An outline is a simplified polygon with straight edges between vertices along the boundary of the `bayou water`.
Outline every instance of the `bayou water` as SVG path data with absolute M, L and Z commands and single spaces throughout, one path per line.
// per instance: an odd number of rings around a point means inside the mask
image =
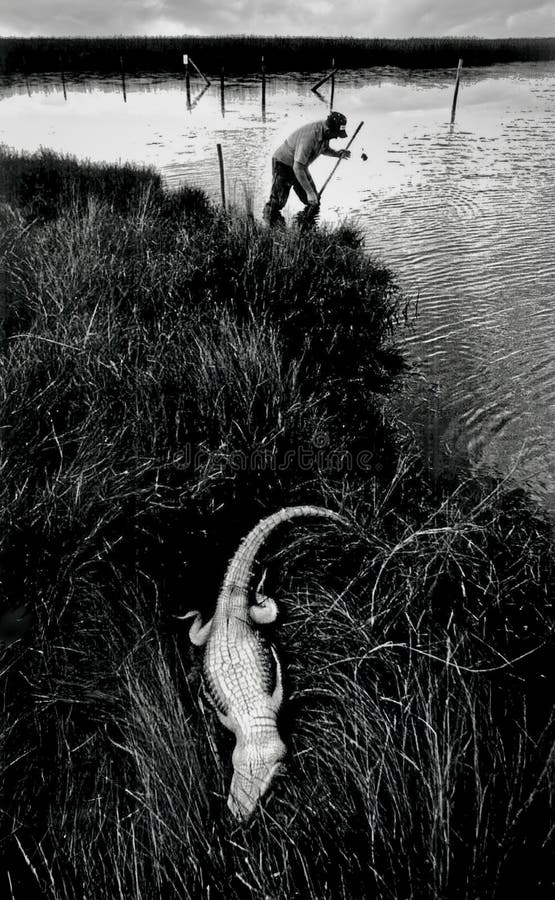
M 473 469 L 497 472 L 528 488 L 555 513 L 555 169 L 555 62 L 464 69 L 454 125 L 450 123 L 455 70 L 407 71 L 375 68 L 337 73 L 332 104 L 349 117 L 348 132 L 364 121 L 350 160 L 339 166 L 323 197 L 322 216 L 332 223 L 348 219 L 360 225 L 368 252 L 393 270 L 410 303 L 410 324 L 399 334 L 412 366 L 401 414 L 431 454 L 467 461 Z M 121 77 L 65 79 L 56 74 L 38 79 L 0 82 L 0 142 L 17 149 L 34 150 L 42 146 L 92 160 L 134 161 L 158 167 L 170 187 L 185 183 L 201 186 L 215 200 L 220 202 L 220 178 L 216 145 L 222 144 L 227 204 L 251 208 L 258 217 L 269 192 L 271 152 L 294 127 L 327 114 L 332 96 L 329 81 L 316 94 L 310 89 L 323 73 L 267 77 L 264 92 L 260 76 L 226 80 L 224 92 L 217 77 L 209 87 L 199 78 L 193 79 L 188 96 L 184 80 L 146 74 L 122 81 Z M 311 168 L 317 185 L 322 185 L 335 161 L 321 157 Z M 301 206 L 293 195 L 287 211 L 292 216 Z

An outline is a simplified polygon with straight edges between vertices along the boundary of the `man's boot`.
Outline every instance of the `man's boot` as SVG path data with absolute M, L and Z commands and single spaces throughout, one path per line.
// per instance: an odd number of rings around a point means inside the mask
M 263 220 L 271 227 L 285 227 L 285 220 L 281 213 L 271 201 L 265 204 L 263 211 Z

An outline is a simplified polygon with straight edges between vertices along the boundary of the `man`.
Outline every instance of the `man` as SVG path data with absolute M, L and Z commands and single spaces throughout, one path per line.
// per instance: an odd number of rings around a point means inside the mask
M 307 218 L 314 219 L 319 211 L 319 197 L 308 167 L 318 156 L 323 155 L 341 159 L 350 159 L 350 150 L 334 150 L 329 147 L 329 140 L 338 138 L 345 139 L 347 135 L 345 129 L 348 120 L 343 114 L 334 111 L 329 114 L 326 120 L 310 123 L 294 131 L 274 153 L 272 160 L 272 185 L 270 199 L 264 208 L 264 219 L 269 225 L 283 224 L 284 220 L 281 212 L 287 201 L 292 187 L 306 208 L 304 211 Z

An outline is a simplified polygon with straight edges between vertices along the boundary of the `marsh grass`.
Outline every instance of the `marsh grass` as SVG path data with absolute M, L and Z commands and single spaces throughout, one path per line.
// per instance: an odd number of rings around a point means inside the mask
M 549 896 L 550 612 L 551 543 L 548 524 L 524 494 L 492 479 L 477 481 L 461 474 L 432 478 L 383 408 L 401 362 L 394 343 L 402 301 L 391 274 L 362 253 L 352 228 L 274 235 L 246 216 L 224 215 L 193 190 L 165 195 L 154 172 L 124 173 L 59 161 L 67 201 L 38 208 L 33 198 L 55 180 L 56 156 L 11 156 L 12 194 L 4 196 L 1 258 L 5 321 L 0 380 L 3 435 L 0 566 L 4 609 L 29 608 L 34 619 L 28 631 L 1 650 L 3 705 L 0 889 L 8 898 L 261 898 L 504 898 L 515 886 L 535 897 Z M 199 661 L 175 615 L 196 607 L 210 614 L 226 565 L 240 538 L 260 516 L 285 504 L 311 501 L 342 509 L 352 524 L 343 531 L 323 525 L 290 528 L 269 545 L 259 564 L 282 611 L 275 638 L 285 665 L 287 697 L 280 726 L 290 753 L 268 799 L 245 829 L 227 818 L 232 738 L 220 728 L 200 689 Z M 326 452 L 369 453 L 370 466 L 329 467 Z
M 374 66 L 396 66 L 408 68 L 456 67 L 459 58 L 463 57 L 466 65 L 485 65 L 508 62 L 553 59 L 555 55 L 555 38 L 528 38 L 486 39 L 470 37 L 454 38 L 447 37 L 398 39 L 301 37 L 297 36 L 269 37 L 240 35 L 234 36 L 184 36 L 177 37 L 51 38 L 44 37 L 22 38 L 0 38 L 0 70 L 3 74 L 59 71 L 63 68 L 67 72 L 119 72 L 121 57 L 127 72 L 163 71 L 183 73 L 182 55 L 188 52 L 203 72 L 216 76 L 224 68 L 227 73 L 260 72 L 263 55 L 267 72 L 316 71 L 330 69 L 332 57 L 339 68 L 346 69 Z
M 33 154 L 11 152 L 7 147 L 0 145 L 0 195 L 4 204 L 4 216 L 8 206 L 29 221 L 55 219 L 62 213 L 71 209 L 78 214 L 95 199 L 100 200 L 112 211 L 131 214 L 140 220 L 150 204 L 156 204 L 159 212 L 171 216 L 186 209 L 202 211 L 208 208 L 208 202 L 200 190 L 185 187 L 171 195 L 163 192 L 161 176 L 151 168 L 121 164 L 97 164 L 77 161 L 74 157 L 61 155 L 44 148 Z

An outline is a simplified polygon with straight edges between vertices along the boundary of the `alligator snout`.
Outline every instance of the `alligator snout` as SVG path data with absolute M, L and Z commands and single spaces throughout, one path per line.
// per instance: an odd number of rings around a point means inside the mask
M 251 748 L 253 752 L 248 752 L 249 748 L 236 748 L 233 754 L 233 761 L 234 771 L 230 787 L 228 802 L 228 807 L 235 818 L 245 820 L 251 816 L 255 809 L 257 804 L 267 791 L 286 754 L 285 744 L 276 736 L 270 746 L 263 747 L 259 746 Z

